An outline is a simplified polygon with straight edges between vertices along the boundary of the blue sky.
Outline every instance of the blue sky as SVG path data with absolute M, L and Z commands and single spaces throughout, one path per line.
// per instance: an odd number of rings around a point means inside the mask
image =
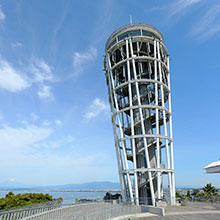
M 220 104 L 219 84 L 220 76 L 220 2 L 216 0 L 141 0 L 137 1 L 125 0 L 96 0 L 92 1 L 80 0 L 57 0 L 49 1 L 37 0 L 0 0 L 0 98 L 1 102 L 0 113 L 0 159 L 1 169 L 0 182 L 14 180 L 31 185 L 53 185 L 94 181 L 118 181 L 118 175 L 112 128 L 103 65 L 103 59 L 105 43 L 112 32 L 119 27 L 128 23 L 131 14 L 134 22 L 141 22 L 150 24 L 161 30 L 171 57 L 171 74 L 174 144 L 174 155 L 177 186 L 202 186 L 210 182 L 220 188 L 220 175 L 204 175 L 203 167 L 220 158 L 219 150 L 220 122 L 219 112 Z

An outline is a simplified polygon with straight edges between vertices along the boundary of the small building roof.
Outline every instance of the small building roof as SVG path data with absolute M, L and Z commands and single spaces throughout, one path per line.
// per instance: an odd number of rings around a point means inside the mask
M 206 173 L 220 173 L 220 159 L 219 161 L 213 162 L 208 165 L 205 167 L 204 168 L 206 171 Z

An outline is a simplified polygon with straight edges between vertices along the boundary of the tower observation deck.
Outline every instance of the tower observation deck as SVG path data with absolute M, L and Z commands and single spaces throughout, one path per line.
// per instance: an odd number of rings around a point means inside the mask
M 106 44 L 104 65 L 106 73 L 106 81 L 108 86 L 109 102 L 110 102 L 115 144 L 122 195 L 125 198 L 130 198 L 135 204 L 150 204 L 155 206 L 157 202 L 164 199 L 164 193 L 163 189 L 168 185 L 169 197 L 169 204 L 175 205 L 175 190 L 174 171 L 173 152 L 172 129 L 171 100 L 170 84 L 169 55 L 161 33 L 155 28 L 149 25 L 141 23 L 133 23 L 122 27 L 115 31 L 109 38 Z

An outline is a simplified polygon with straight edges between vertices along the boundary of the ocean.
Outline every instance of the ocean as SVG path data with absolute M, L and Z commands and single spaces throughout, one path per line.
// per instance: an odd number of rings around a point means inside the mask
M 13 192 L 14 194 L 33 193 L 41 193 L 45 194 L 47 193 L 52 196 L 54 197 L 52 198 L 57 198 L 61 197 L 63 198 L 63 202 L 61 202 L 65 205 L 66 204 L 71 204 L 75 203 L 75 199 L 97 199 L 97 197 L 100 197 L 100 199 L 103 199 L 104 195 L 105 197 L 106 192 L 75 192 L 63 191 L 59 191 L 53 192 L 44 190 L 40 191 L 32 191 L 24 190 L 20 191 L 11 190 L 7 191 L 0 191 L 0 198 L 6 197 L 4 196 L 9 192 Z

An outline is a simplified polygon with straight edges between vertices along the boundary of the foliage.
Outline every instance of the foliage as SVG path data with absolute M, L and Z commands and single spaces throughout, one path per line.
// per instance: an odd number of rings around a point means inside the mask
M 122 198 L 121 194 L 115 193 L 117 194 L 112 194 L 108 192 L 107 192 L 103 199 L 104 200 L 117 200 Z
M 200 190 L 198 189 L 194 189 L 191 195 L 196 196 L 199 194 Z
M 190 192 L 191 191 L 187 190 L 187 197 L 190 197 Z
M 181 196 L 180 192 L 176 192 L 176 197 L 178 198 L 182 197 Z
M 5 209 L 7 209 L 20 206 L 29 205 L 35 203 L 40 203 L 44 202 L 53 201 L 57 200 L 62 201 L 62 198 L 54 199 L 53 199 L 51 195 L 47 194 L 39 193 L 27 193 L 14 195 L 13 192 L 8 192 L 10 193 L 6 194 L 5 198 L 1 198 L 0 201 L 0 210 Z
M 186 196 L 189 201 L 193 200 L 192 199 L 192 197 L 189 190 L 188 189 L 187 194 Z
M 212 183 L 208 184 L 207 185 L 203 187 L 204 194 L 206 194 L 210 196 L 217 195 L 218 195 L 218 191 L 215 187 L 210 184 Z
M 179 193 L 181 192 L 176 192 L 176 197 L 188 199 L 186 200 L 190 201 L 207 202 L 220 202 L 220 195 L 215 187 L 210 184 L 205 184 L 207 185 L 202 188 L 203 192 L 198 189 L 194 189 L 191 194 L 189 190 L 188 190 L 186 194 L 186 195 Z

